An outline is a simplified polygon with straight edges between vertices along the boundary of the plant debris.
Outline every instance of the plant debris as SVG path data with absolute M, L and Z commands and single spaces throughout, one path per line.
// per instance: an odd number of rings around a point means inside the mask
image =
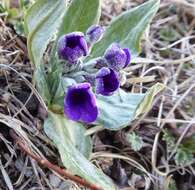
M 90 160 L 108 174 L 121 189 L 166 189 L 191 190 L 195 189 L 195 99 L 195 1 L 179 0 L 162 0 L 160 8 L 150 27 L 143 37 L 141 57 L 135 59 L 133 64 L 125 69 L 129 77 L 123 86 L 126 90 L 134 92 L 144 92 L 158 81 L 166 85 L 166 90 L 156 98 L 153 106 L 149 113 L 144 115 L 128 127 L 116 132 L 95 128 L 90 134 L 93 138 L 93 153 Z M 42 123 L 47 114 L 44 103 L 36 89 L 33 80 L 33 68 L 29 61 L 27 51 L 26 38 L 17 32 L 13 23 L 0 11 L 0 135 L 1 148 L 0 165 L 1 174 L 0 179 L 0 188 L 12 190 L 46 189 L 85 189 L 74 182 L 63 178 L 48 168 L 43 168 L 30 156 L 25 154 L 14 140 L 10 134 L 11 129 L 32 150 L 34 154 L 49 161 L 54 165 L 62 166 L 57 150 L 42 130 Z M 103 15 L 101 19 L 102 23 L 107 24 L 113 17 L 126 10 L 145 2 L 141 0 L 102 0 Z

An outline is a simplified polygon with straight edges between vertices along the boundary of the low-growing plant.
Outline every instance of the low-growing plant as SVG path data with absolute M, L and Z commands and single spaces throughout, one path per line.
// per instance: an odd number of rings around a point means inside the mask
M 194 154 L 195 149 L 194 145 L 195 141 L 195 136 L 192 136 L 192 137 L 185 139 L 179 145 L 176 149 L 173 155 L 174 155 L 174 159 L 176 164 L 182 167 L 188 165 L 190 165 L 194 160 L 193 154 Z M 176 139 L 166 128 L 163 132 L 163 140 L 166 142 L 167 148 L 166 147 L 167 151 L 168 157 L 171 155 L 174 150 L 176 143 Z
M 126 134 L 126 139 L 129 144 L 130 142 L 131 147 L 134 151 L 138 151 L 143 147 L 144 143 L 141 137 L 136 134 L 134 132 L 132 133 Z
M 124 69 L 133 63 L 133 59 L 139 54 L 140 49 L 139 45 L 142 36 L 158 9 L 160 0 L 150 0 L 140 6 L 127 11 L 112 20 L 106 28 L 98 25 L 101 13 L 101 7 L 100 0 L 73 0 L 69 3 L 64 0 L 37 0 L 28 11 L 25 20 L 25 26 L 28 33 L 28 50 L 30 58 L 34 66 L 34 80 L 38 90 L 46 104 L 48 109 L 48 117 L 44 122 L 44 131 L 54 143 L 58 149 L 63 163 L 65 167 L 75 174 L 95 184 L 102 189 L 110 190 L 116 188 L 110 179 L 101 170 L 97 168 L 88 160 L 92 151 L 92 145 L 90 136 L 85 135 L 87 123 L 93 126 L 97 125 L 110 130 L 118 130 L 127 126 L 140 115 L 148 111 L 151 107 L 154 97 L 165 87 L 158 83 L 152 87 L 145 93 L 130 93 L 121 89 L 121 80 L 125 80 L 125 74 Z

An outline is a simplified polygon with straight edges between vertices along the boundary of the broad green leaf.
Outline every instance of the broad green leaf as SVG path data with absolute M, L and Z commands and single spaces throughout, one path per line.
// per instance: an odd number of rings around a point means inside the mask
M 67 10 L 63 18 L 63 21 L 59 30 L 58 36 L 60 36 L 66 33 L 77 31 L 85 32 L 90 25 L 97 24 L 99 21 L 100 16 L 101 12 L 101 9 L 100 0 L 73 0 Z
M 98 118 L 96 122 L 101 125 L 105 128 L 112 130 L 118 130 L 122 128 L 127 126 L 134 118 L 134 115 L 136 110 L 138 106 L 141 102 L 143 100 L 144 94 L 133 94 L 127 93 L 121 89 L 120 88 L 119 92 L 111 96 L 106 96 L 98 95 L 97 98 L 97 104 L 99 109 L 99 113 Z
M 54 97 L 53 96 L 51 108 L 55 112 L 60 113 L 58 112 L 62 113 L 64 112 L 63 108 L 64 100 L 65 92 L 68 88 L 69 87 L 73 85 L 74 84 L 76 84 L 76 81 L 73 79 L 65 77 L 61 77 L 61 79 L 58 86 L 57 90 Z
M 34 73 L 34 79 L 39 92 L 49 107 L 52 105 L 55 97 L 58 92 L 58 89 L 60 85 L 60 81 L 61 77 L 62 69 L 61 65 L 56 62 L 52 62 L 54 63 L 51 66 L 47 71 L 47 74 L 46 72 L 43 64 L 38 65 Z M 59 94 L 62 95 L 64 95 L 64 91 L 63 90 L 63 94 Z
M 140 46 L 139 48 L 141 38 L 147 27 L 151 21 L 157 11 L 159 7 L 160 0 L 149 0 L 149 1 L 143 4 L 142 5 L 125 12 L 114 19 L 113 20 L 107 28 L 107 29 L 101 41 L 95 44 L 95 45 L 92 50 L 91 56 L 93 57 L 97 57 L 102 56 L 104 52 L 111 43 L 116 42 L 120 43 L 123 47 L 128 47 L 130 50 L 133 56 L 135 56 L 139 53 L 140 49 Z
M 28 52 L 31 60 L 35 65 L 36 66 L 40 64 L 42 59 L 42 57 L 46 49 L 48 44 L 54 35 L 61 22 L 63 14 L 65 13 L 65 9 L 66 5 L 65 0 L 38 0 L 28 11 L 25 19 L 25 23 L 26 29 L 28 33 Z
M 56 61 L 54 61 L 52 65 L 51 63 L 49 70 L 47 71 L 46 80 L 48 88 L 50 93 L 50 97 L 49 104 L 52 105 L 54 100 L 55 96 L 59 94 L 56 93 L 60 93 L 58 91 L 58 89 L 60 85 L 61 77 L 63 69 L 61 64 L 60 64 Z M 64 96 L 64 91 L 63 94 Z
M 86 32 L 86 31 L 91 25 L 96 24 L 98 23 L 100 18 L 101 12 L 101 7 L 100 0 L 73 0 L 69 6 L 64 16 L 63 15 L 63 20 L 60 26 L 57 36 L 56 42 L 53 47 L 51 58 L 51 63 L 53 60 L 54 55 L 55 57 L 57 39 L 64 34 L 69 33 L 75 31 Z
M 165 87 L 164 85 L 160 83 L 156 83 L 155 85 L 151 87 L 149 91 L 148 91 L 146 95 L 138 107 L 136 111 L 136 116 L 134 117 L 137 117 L 142 114 L 145 113 L 147 113 L 150 109 L 152 105 L 154 99 L 156 95 L 160 93 Z
M 49 102 L 51 98 L 51 96 L 48 85 L 47 84 L 45 72 L 43 66 L 44 65 L 39 65 L 35 71 L 33 76 L 33 80 L 34 80 L 36 84 L 36 89 L 37 87 L 38 91 L 43 99 L 46 103 L 50 103 Z
M 59 153 L 60 153 L 61 159 L 65 167 L 76 175 L 77 175 L 105 190 L 115 190 L 115 187 L 112 182 L 100 169 L 96 168 L 93 164 L 89 162 L 83 154 L 89 156 L 85 153 L 91 151 L 91 145 L 88 149 L 89 143 L 90 142 L 86 142 L 88 137 L 84 137 L 84 127 L 80 124 L 66 119 L 64 116 L 55 114 L 49 111 L 49 118 L 45 121 L 44 125 L 44 129 L 49 138 L 53 141 L 58 149 Z
M 98 95 L 97 98 L 97 103 L 99 110 L 99 114 L 98 118 L 96 122 L 101 125 L 105 128 L 112 130 L 118 130 L 127 126 L 132 121 L 137 118 L 140 114 L 142 114 L 146 112 L 150 109 L 155 96 L 161 91 L 163 90 L 164 86 L 158 83 L 152 87 L 146 94 L 128 93 L 120 89 L 119 92 L 111 96 L 104 96 Z
M 66 119 L 64 115 L 60 114 L 56 114 L 50 111 L 49 112 L 49 116 L 46 120 L 44 124 L 44 129 L 45 129 L 50 125 L 53 123 L 57 126 L 56 131 L 57 132 L 58 127 L 62 127 L 58 129 L 62 131 L 61 132 L 60 136 L 58 136 L 59 140 L 61 137 L 62 139 L 63 140 L 63 138 L 68 138 L 75 147 L 87 158 L 89 158 L 92 151 L 92 145 L 91 138 L 88 136 L 84 136 L 86 129 L 81 123 L 77 123 L 73 121 L 69 120 Z M 63 145 L 63 141 L 62 140 L 62 142 Z
M 53 1 L 51 0 L 48 1 L 44 0 L 38 0 L 37 2 L 32 5 L 29 9 L 25 18 L 25 26 L 28 33 L 32 32 L 39 24 L 39 23 L 47 17 L 48 13 L 52 12 L 53 8 Z

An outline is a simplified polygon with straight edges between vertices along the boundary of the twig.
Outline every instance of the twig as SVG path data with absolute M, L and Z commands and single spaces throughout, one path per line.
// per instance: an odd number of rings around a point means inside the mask
M 147 83 L 150 82 L 155 81 L 155 75 L 151 75 L 153 76 L 146 76 L 140 77 L 136 77 L 128 79 L 127 78 L 127 83 L 131 83 L 129 84 L 136 83 L 141 83 L 139 82 L 143 83 Z
M 161 65 L 170 63 L 171 64 L 180 64 L 182 62 L 187 62 L 193 60 L 195 57 L 195 55 L 190 55 L 190 56 L 180 59 L 170 60 L 172 59 L 164 59 L 163 61 L 150 59 L 146 58 L 140 58 L 142 57 L 134 58 L 132 61 L 132 63 L 140 63 L 138 64 L 143 63 L 141 64 L 148 63 L 152 63 L 159 64 Z
M 71 180 L 83 186 L 91 189 L 92 190 L 102 190 L 102 189 L 91 183 L 79 177 L 73 175 L 69 173 L 63 169 L 53 164 L 47 160 L 45 159 L 43 159 L 36 155 L 28 149 L 18 136 L 16 135 L 14 131 L 13 132 L 11 129 L 10 134 L 12 137 L 16 142 L 21 150 L 25 152 L 25 153 L 36 161 L 41 165 L 54 171 L 60 175 L 64 178 L 70 179 Z

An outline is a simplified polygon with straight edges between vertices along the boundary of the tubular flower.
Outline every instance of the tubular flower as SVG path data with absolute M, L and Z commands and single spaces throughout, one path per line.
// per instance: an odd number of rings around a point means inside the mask
M 94 94 L 90 88 L 91 87 L 89 83 L 79 83 L 81 84 L 77 84 L 69 88 L 67 93 L 64 99 L 64 111 L 68 118 L 75 121 L 82 121 L 86 123 L 90 123 L 95 121 L 96 119 L 98 114 L 98 110 L 96 104 L 96 99 Z
M 110 45 L 106 51 L 104 55 L 104 57 L 106 60 L 109 67 L 116 70 L 119 70 L 128 66 L 129 65 L 131 56 L 128 48 L 126 48 L 122 49 L 119 45 L 120 44 L 114 43 Z
M 87 55 L 88 51 L 87 43 L 84 37 L 84 34 L 80 32 L 73 32 L 66 35 L 64 35 L 59 39 L 58 44 L 58 54 L 60 58 L 65 60 L 71 63 L 76 63 L 78 60 L 80 58 Z
M 94 43 L 100 40 L 102 37 L 105 30 L 100 26 L 98 25 L 91 25 L 93 26 L 89 27 L 86 33 L 86 34 L 88 38 L 90 43 Z
M 115 91 L 119 88 L 120 84 L 119 80 L 118 75 L 115 71 L 109 68 L 103 67 L 97 72 L 96 77 L 96 93 L 99 94 L 106 96 L 112 95 Z

